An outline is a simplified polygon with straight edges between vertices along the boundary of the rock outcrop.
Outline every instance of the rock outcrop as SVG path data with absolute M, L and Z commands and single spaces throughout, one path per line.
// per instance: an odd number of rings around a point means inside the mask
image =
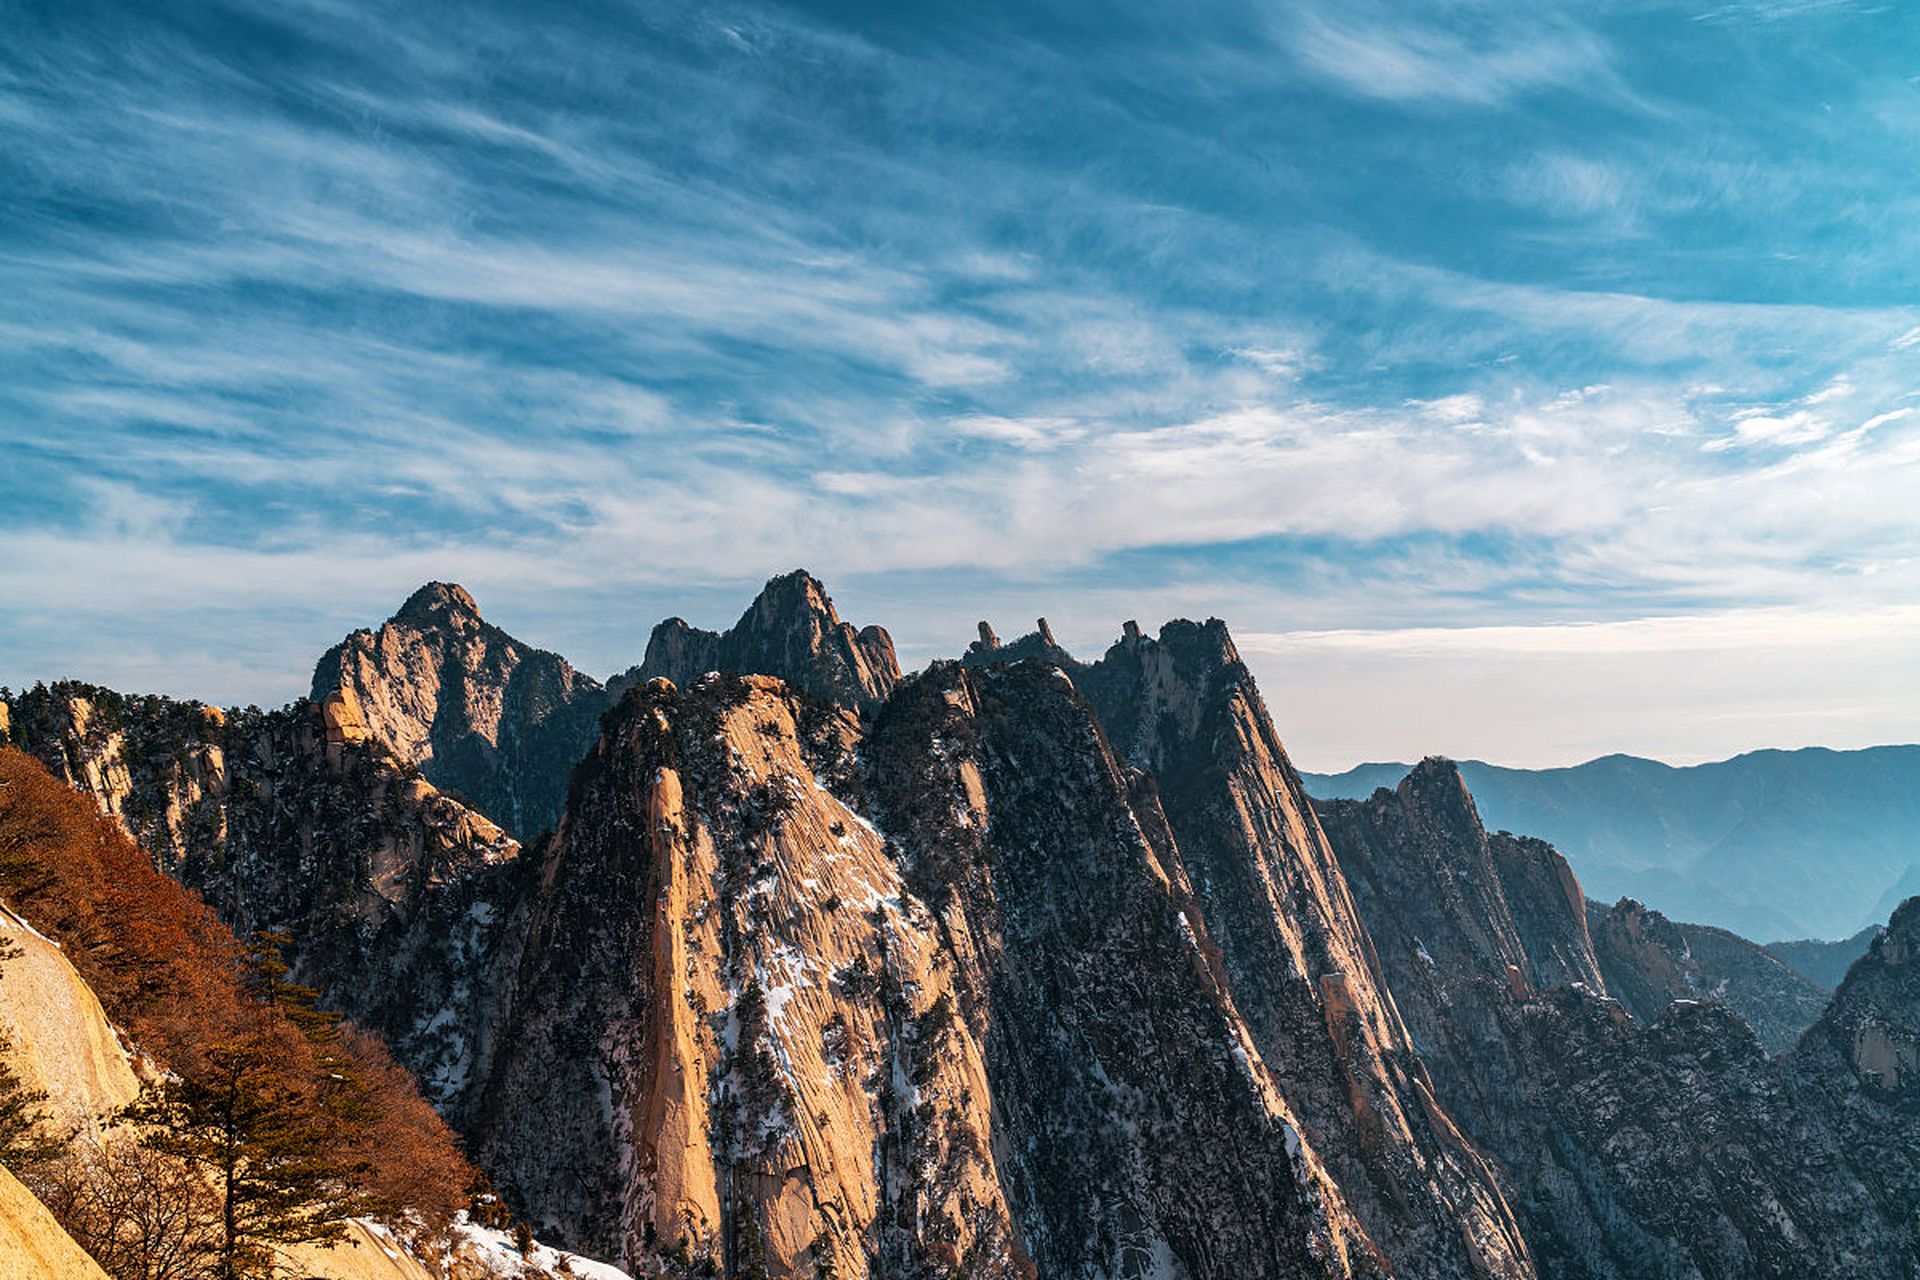
M 853 726 L 769 677 L 711 677 L 683 695 L 663 678 L 629 694 L 582 769 L 568 815 L 543 855 L 536 895 L 523 906 L 527 942 L 500 1016 L 497 1058 L 473 1126 L 478 1146 L 508 1194 L 565 1238 L 629 1261 L 723 1265 L 729 1273 L 869 1275 L 869 1260 L 919 1269 L 898 1274 L 1017 1275 L 1017 1252 L 991 1156 L 990 1094 L 973 1031 L 957 1014 L 952 965 L 928 908 L 906 892 L 879 833 L 827 786 L 852 767 Z
M 1588 903 L 1589 925 L 1608 990 L 1642 1022 L 1653 1022 L 1677 999 L 1725 1004 L 1749 1024 L 1768 1053 L 1781 1053 L 1791 1048 L 1827 1007 L 1829 994 L 1762 947 L 1721 929 L 1674 922 L 1633 899 L 1623 899 L 1610 908 Z
M 802 569 L 771 579 L 733 627 L 719 633 L 694 628 L 678 617 L 661 622 L 650 636 L 644 660 L 630 678 L 639 683 L 660 676 L 685 689 L 709 672 L 771 675 L 816 698 L 866 713 L 874 711 L 900 683 L 901 674 L 890 635 L 878 625 L 857 629 L 840 619 L 823 585 Z
M 962 656 L 962 663 L 971 666 L 1004 664 L 1032 659 L 1058 667 L 1072 674 L 1082 667 L 1056 640 L 1046 618 L 1037 619 L 1036 629 L 1004 644 L 998 638 L 990 624 L 983 620 L 978 625 L 979 635 Z
M 528 646 L 483 619 L 471 595 L 457 584 L 431 583 L 420 589 L 376 631 L 355 631 L 318 660 L 310 696 L 328 712 L 330 734 L 378 737 L 403 762 L 415 766 L 437 787 L 452 792 L 517 838 L 528 839 L 553 826 L 565 804 L 567 776 L 594 739 L 598 717 L 612 701 L 606 690 L 553 653 Z
M 42 1204 L 6 1169 L 0 1166 L 0 1272 L 13 1280 L 109 1280 L 105 1273 L 65 1231 Z

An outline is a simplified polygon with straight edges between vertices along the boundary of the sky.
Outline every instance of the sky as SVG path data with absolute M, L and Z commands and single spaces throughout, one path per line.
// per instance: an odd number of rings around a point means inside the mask
M 1840 0 L 1493 0 L 894 4 L 475 3 L 0 4 L 0 684 L 69 676 L 226 703 L 278 704 L 304 692 L 314 657 L 349 628 L 376 624 L 426 579 L 462 581 L 492 620 L 602 676 L 636 662 L 661 616 L 724 626 L 771 574 L 809 567 L 853 622 L 886 624 L 910 667 L 959 652 L 983 616 L 1009 637 L 1044 613 L 1068 647 L 1095 656 L 1130 618 L 1225 617 L 1302 768 L 1441 753 L 1518 765 L 1565 764 L 1617 749 L 1684 762 L 1760 747 L 1920 740 L 1920 9 Z

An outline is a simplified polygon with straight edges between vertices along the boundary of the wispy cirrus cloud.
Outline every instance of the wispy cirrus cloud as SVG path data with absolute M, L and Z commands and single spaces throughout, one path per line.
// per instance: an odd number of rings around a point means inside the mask
M 156 10 L 25 26 L 0 85 L 0 287 L 6 477 L 0 479 L 0 681 L 82 671 L 224 699 L 286 697 L 333 630 L 370 621 L 424 577 L 463 577 L 504 620 L 604 671 L 632 661 L 654 616 L 711 605 L 717 623 L 764 574 L 804 561 L 924 658 L 957 645 L 976 610 L 1044 611 L 1079 644 L 1104 644 L 1120 612 L 1224 612 L 1254 631 L 1659 626 L 1670 617 L 1847 618 L 1920 591 L 1920 544 L 1908 507 L 1920 469 L 1911 247 L 1873 149 L 1898 133 L 1904 81 L 1862 52 L 1733 60 L 1712 26 L 1624 7 L 1203 5 L 1177 22 L 1143 7 L 1086 24 L 1021 8 L 876 16 L 858 26 L 779 5 L 655 6 L 642 13 L 478 5 L 451 31 L 402 6 L 329 0 L 238 20 Z M 1331 686 L 1311 730 L 1340 752 L 1399 731 Z M 1648 648 L 1586 653 L 1599 684 L 1643 678 Z M 1566 747 L 1487 711 L 1519 757 Z M 1833 81 L 1835 57 L 1862 59 L 1859 85 Z M 1812 631 L 1781 623 L 1803 657 Z
M 1527 94 L 1549 90 L 1596 96 L 1620 96 L 1624 89 L 1613 70 L 1606 42 L 1592 29 L 1550 5 L 1517 12 L 1514 6 L 1496 3 L 1454 3 L 1414 11 L 1407 6 L 1370 0 L 1362 3 L 1290 5 L 1280 27 L 1286 46 L 1305 66 L 1350 93 L 1386 101 L 1490 107 Z

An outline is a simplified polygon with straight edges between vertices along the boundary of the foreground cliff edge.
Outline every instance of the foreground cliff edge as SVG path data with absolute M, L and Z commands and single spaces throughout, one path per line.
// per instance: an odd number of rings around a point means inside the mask
M 616 1269 L 526 1241 L 524 1254 L 501 1231 L 475 1225 L 461 1208 L 472 1170 L 376 1043 L 309 1022 L 305 1037 L 280 1006 L 253 993 L 238 941 L 184 888 L 155 872 L 121 831 L 20 752 L 0 748 L 0 876 L 23 907 L 0 906 L 0 1106 L 5 1108 L 6 1167 L 0 1167 L 0 1274 L 12 1280 L 191 1280 L 218 1273 L 219 1193 L 205 1166 L 147 1145 L 152 1123 L 133 1112 L 156 1088 L 199 1073 L 235 1032 L 270 1038 L 276 1054 L 274 1085 L 244 1105 L 311 1090 L 316 1080 L 301 1070 L 319 1062 L 336 1089 L 357 1080 L 349 1124 L 330 1131 L 349 1158 L 344 1175 L 362 1184 L 364 1216 L 337 1215 L 328 1239 L 278 1239 L 262 1234 L 238 1264 L 237 1275 L 337 1280 L 529 1280 L 565 1271 L 594 1280 L 624 1280 Z M 17 1105 L 36 1114 L 37 1150 L 26 1151 Z M 243 1161 L 281 1159 L 262 1147 L 250 1147 Z M 307 1061 L 306 1052 L 316 1041 L 328 1045 L 326 1057 Z
M 1908 1223 L 1920 1201 L 1909 1107 L 1920 999 L 1905 963 L 1913 913 L 1899 916 L 1822 1014 L 1819 991 L 1743 939 L 1690 934 L 1634 903 L 1591 913 L 1570 867 L 1546 844 L 1484 830 L 1456 770 L 1433 761 L 1367 802 L 1310 803 L 1223 623 L 1172 622 L 1150 637 L 1134 626 L 1094 663 L 1075 661 L 1045 628 L 1002 646 L 987 627 L 962 659 L 905 676 L 883 629 L 843 623 L 819 582 L 800 572 L 777 578 L 725 633 L 663 622 L 638 667 L 602 685 L 486 623 L 464 589 L 430 583 L 377 631 L 356 632 L 319 662 L 312 698 L 275 712 L 234 712 L 68 684 L 11 698 L 10 737 L 96 803 L 236 928 L 287 934 L 296 977 L 386 1040 L 514 1209 L 550 1237 L 643 1274 L 771 1276 L 1906 1276 L 1920 1263 Z

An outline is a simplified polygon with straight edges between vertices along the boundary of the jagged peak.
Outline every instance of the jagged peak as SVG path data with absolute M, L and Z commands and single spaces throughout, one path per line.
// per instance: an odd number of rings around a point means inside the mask
M 1244 667 L 1226 623 L 1217 617 L 1211 617 L 1202 622 L 1180 617 L 1163 623 L 1156 637 L 1147 637 L 1136 620 L 1129 619 L 1123 625 L 1121 638 L 1110 646 L 1101 660 L 1102 664 L 1119 663 L 1131 667 L 1155 657 L 1162 662 L 1169 660 L 1189 680 L 1204 681 L 1215 673 Z
M 1044 616 L 1037 619 L 1035 629 L 1010 641 L 1002 642 L 989 622 L 983 620 L 978 623 L 979 638 L 970 644 L 962 657 L 963 663 L 970 666 L 1009 664 L 1030 659 L 1046 661 L 1069 671 L 1078 670 L 1082 666 L 1055 638 L 1048 620 Z
M 1241 660 L 1226 623 L 1217 617 L 1210 617 L 1203 622 L 1182 618 L 1171 619 L 1159 629 L 1157 643 L 1176 652 L 1178 656 L 1214 667 L 1224 667 L 1239 664 Z
M 676 615 L 664 619 L 655 625 L 651 632 L 650 644 L 658 638 L 680 635 L 700 635 L 712 637 L 718 634 L 704 629 L 695 627 L 683 618 Z
M 1420 810 L 1430 822 L 1471 834 L 1484 835 L 1484 828 L 1471 793 L 1456 763 L 1443 756 L 1427 756 L 1413 767 L 1399 785 L 1397 793 L 1403 802 Z
M 419 623 L 435 622 L 445 619 L 469 619 L 476 623 L 483 621 L 476 602 L 470 593 L 458 583 L 432 581 L 417 589 L 393 616 L 391 620 Z
M 800 614 L 820 615 L 832 624 L 838 624 L 840 620 L 824 584 L 803 568 L 798 568 L 769 579 L 740 621 L 744 625 L 751 619 L 768 620 Z
M 770 579 L 732 628 L 718 633 L 694 627 L 679 618 L 670 618 L 653 629 L 641 667 L 624 678 L 642 679 L 661 674 L 684 686 L 711 670 L 776 675 L 815 695 L 855 709 L 873 710 L 901 679 L 895 647 L 884 628 L 871 625 L 858 630 L 840 618 L 824 586 L 805 569 L 797 569 Z
M 1408 770 L 1408 780 L 1418 780 L 1419 784 L 1426 785 L 1437 782 L 1443 785 L 1466 787 L 1457 763 L 1449 757 L 1438 755 L 1430 755 L 1424 757 Z

